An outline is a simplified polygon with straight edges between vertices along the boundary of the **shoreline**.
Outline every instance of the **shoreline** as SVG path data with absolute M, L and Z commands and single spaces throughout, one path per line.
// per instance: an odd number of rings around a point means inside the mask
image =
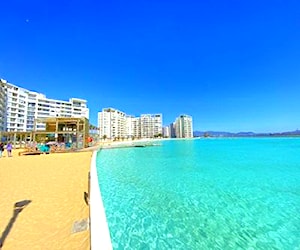
M 108 225 L 105 210 L 102 199 L 101 193 L 101 189 L 99 184 L 99 180 L 97 172 L 97 165 L 96 163 L 97 151 L 94 151 L 91 162 L 90 179 L 90 197 L 89 201 L 90 207 L 90 234 L 91 248 L 95 249 L 99 249 L 112 250 L 112 244 Z M 101 232 L 101 234 L 98 233 Z
M 85 149 L 79 150 L 82 151 L 91 151 L 103 149 L 121 148 L 126 147 L 145 146 L 153 146 L 157 145 L 160 141 L 167 140 L 169 140 L 165 138 L 163 139 L 151 139 L 146 138 L 146 139 L 127 140 L 121 141 L 112 141 L 108 140 L 106 141 L 102 141 L 93 146 L 89 147 Z

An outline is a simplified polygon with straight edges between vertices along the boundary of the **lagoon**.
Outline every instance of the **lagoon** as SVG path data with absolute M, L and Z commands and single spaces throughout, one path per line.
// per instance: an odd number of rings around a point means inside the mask
M 104 150 L 99 151 L 97 157 L 97 168 L 103 201 L 114 249 L 297 249 L 300 245 L 300 138 L 230 138 L 210 139 L 178 140 L 161 141 L 161 146 L 134 148 L 123 148 Z

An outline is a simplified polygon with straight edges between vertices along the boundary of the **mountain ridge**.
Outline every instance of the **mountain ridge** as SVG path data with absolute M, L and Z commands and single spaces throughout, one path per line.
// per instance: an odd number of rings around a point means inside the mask
M 193 133 L 194 137 L 250 137 L 269 136 L 300 136 L 300 130 L 296 129 L 298 130 L 282 132 L 268 133 L 270 132 L 262 133 L 257 133 L 249 131 L 250 132 L 237 132 L 237 133 L 222 131 L 194 131 Z

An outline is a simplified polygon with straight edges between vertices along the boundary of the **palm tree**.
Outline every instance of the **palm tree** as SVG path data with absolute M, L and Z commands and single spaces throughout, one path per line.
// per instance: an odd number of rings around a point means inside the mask
M 90 133 L 98 133 L 96 131 L 100 130 L 98 128 L 98 127 L 92 124 L 89 124 L 89 127 Z

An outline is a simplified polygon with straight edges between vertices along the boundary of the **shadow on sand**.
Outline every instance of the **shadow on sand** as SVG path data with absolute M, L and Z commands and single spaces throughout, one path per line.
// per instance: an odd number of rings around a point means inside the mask
M 5 240 L 10 232 L 13 226 L 13 225 L 17 218 L 19 214 L 31 201 L 32 200 L 25 200 L 17 202 L 14 205 L 13 214 L 10 220 L 2 234 L 0 240 L 0 249 L 1 249 L 3 245 Z

